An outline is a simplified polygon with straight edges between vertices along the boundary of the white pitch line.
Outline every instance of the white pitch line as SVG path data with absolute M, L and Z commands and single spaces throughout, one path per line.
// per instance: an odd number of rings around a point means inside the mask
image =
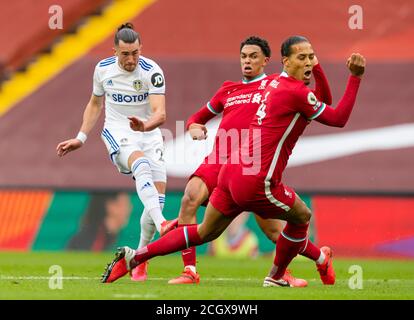
M 42 276 L 0 276 L 0 280 L 48 280 L 52 277 Z M 259 281 L 261 280 L 249 278 L 203 278 L 204 280 L 211 281 Z M 68 280 L 95 280 L 102 279 L 99 277 L 90 277 L 68 276 L 64 276 L 62 277 L 53 277 L 53 279 Z M 149 280 L 161 281 L 168 280 L 171 278 L 150 277 Z
M 0 276 L 0 280 L 50 280 L 52 277 L 44 276 Z M 261 282 L 263 279 L 251 278 L 202 278 L 203 280 L 208 281 L 238 281 L 236 282 L 244 281 Z M 373 278 L 371 279 L 363 279 L 364 282 L 399 282 L 414 283 L 414 279 L 379 279 Z M 68 280 L 100 280 L 100 277 L 91 277 L 69 276 L 63 277 L 53 277 L 53 279 Z M 170 278 L 164 277 L 151 277 L 147 280 L 159 281 L 163 281 L 170 280 Z M 311 279 L 306 279 L 307 281 L 314 282 L 319 282 L 320 279 L 313 278 Z M 348 279 L 337 279 L 336 282 L 348 282 Z
M 0 276 L 0 280 L 48 280 L 52 277 L 42 276 Z M 53 279 L 66 280 L 93 280 L 100 279 L 100 277 L 82 277 L 72 276 L 68 276 L 66 277 L 53 277 Z
M 158 295 L 150 294 L 114 294 L 113 297 L 116 298 L 155 298 L 159 297 Z

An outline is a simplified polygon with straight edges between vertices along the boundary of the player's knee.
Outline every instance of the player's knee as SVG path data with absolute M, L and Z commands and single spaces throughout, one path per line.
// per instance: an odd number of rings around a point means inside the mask
M 265 225 L 260 225 L 260 227 L 268 239 L 274 243 L 276 243 L 277 240 L 279 236 L 283 229 L 283 226 L 279 223 L 273 223 L 273 221 L 270 225 L 270 223 L 266 223 Z
M 135 179 L 138 181 L 138 180 L 147 178 L 152 180 L 151 169 L 151 167 L 149 159 L 145 157 L 141 157 L 133 162 L 131 166 L 131 171 Z
M 298 223 L 303 224 L 305 224 L 309 222 L 312 216 L 311 210 L 309 208 L 305 207 L 299 212 L 298 219 Z
M 277 228 L 273 228 L 269 230 L 266 230 L 265 235 L 266 233 L 267 238 L 274 243 L 276 243 L 278 239 L 280 234 L 282 231 L 282 229 Z
M 184 224 L 189 224 L 196 223 L 196 215 L 199 204 L 194 199 L 194 198 L 185 193 L 183 197 L 182 197 L 180 210 L 179 215 L 179 223 Z
M 217 232 L 212 232 L 205 234 L 202 238 L 203 242 L 210 242 L 216 239 L 220 236 L 221 233 Z
M 182 209 L 185 209 L 182 211 L 187 211 L 189 208 L 190 210 L 196 208 L 201 205 L 201 204 L 197 196 L 197 195 L 192 192 L 185 192 L 183 196 L 181 201 L 181 205 Z
M 203 242 L 203 243 L 212 241 L 219 237 L 219 236 L 221 233 L 220 231 L 215 229 L 209 228 L 202 224 L 201 224 L 198 230 L 198 233 L 200 238 Z

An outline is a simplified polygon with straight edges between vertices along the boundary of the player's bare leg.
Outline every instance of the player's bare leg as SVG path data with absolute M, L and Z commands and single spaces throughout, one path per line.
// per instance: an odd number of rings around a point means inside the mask
M 254 214 L 255 219 L 258 225 L 264 233 L 268 239 L 274 243 L 276 243 L 279 236 L 286 224 L 286 222 L 278 219 L 265 219 L 256 214 Z
M 187 184 L 181 201 L 181 205 L 178 220 L 178 226 L 187 226 L 197 224 L 196 217 L 197 209 L 208 199 L 209 195 L 208 188 L 202 179 L 194 175 Z M 180 276 L 169 281 L 168 284 L 198 284 L 200 280 L 198 273 L 196 271 L 196 247 L 193 246 L 182 251 L 182 258 L 184 265 L 184 270 Z
M 206 185 L 202 179 L 194 175 L 188 182 L 185 189 L 184 194 L 181 201 L 181 205 L 178 220 L 180 225 L 181 224 L 196 223 L 196 213 L 198 208 L 208 199 L 209 195 L 208 189 Z
M 219 237 L 233 220 L 236 217 L 228 217 L 224 215 L 219 211 L 210 203 L 209 203 L 206 210 L 203 221 L 197 228 L 199 236 L 203 243 L 212 241 Z

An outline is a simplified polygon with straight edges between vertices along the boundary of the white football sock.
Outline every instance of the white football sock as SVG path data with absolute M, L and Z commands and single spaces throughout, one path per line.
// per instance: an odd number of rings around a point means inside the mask
M 145 246 L 151 242 L 156 232 L 156 228 L 154 223 L 149 215 L 147 210 L 145 209 L 144 209 L 141 216 L 140 223 L 141 229 L 139 245 L 138 245 L 137 249 L 139 249 Z
M 159 194 L 159 202 L 161 210 L 162 211 L 163 211 L 165 203 L 165 194 Z
M 316 264 L 320 265 L 321 264 L 325 261 L 326 256 L 325 255 L 322 251 L 320 251 L 320 255 L 318 259 L 316 260 Z
M 150 163 L 148 159 L 143 157 L 136 160 L 132 163 L 131 170 L 135 179 L 137 193 L 146 210 L 154 222 L 158 232 L 161 230 L 161 223 L 166 220 L 163 216 L 161 210 L 159 200 L 159 195 L 157 190 L 153 182 L 151 172 Z
M 144 208 L 140 221 L 141 228 L 140 241 L 137 249 L 141 248 L 145 246 L 151 242 L 156 232 L 156 228 L 154 223 L 152 219 L 146 210 Z M 162 212 L 164 206 L 165 200 L 165 195 L 161 194 L 160 193 L 159 197 L 160 208 Z
M 196 273 L 196 267 L 192 265 L 188 265 L 183 269 L 189 269 L 194 273 Z

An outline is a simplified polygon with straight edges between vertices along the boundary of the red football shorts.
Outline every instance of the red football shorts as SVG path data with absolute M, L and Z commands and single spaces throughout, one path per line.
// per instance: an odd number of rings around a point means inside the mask
M 217 185 L 210 197 L 210 201 L 213 206 L 225 216 L 236 216 L 244 211 L 251 211 L 266 219 L 269 218 L 277 219 L 280 214 L 285 213 L 290 210 L 294 203 L 296 195 L 294 190 L 280 182 L 276 184 L 271 184 L 266 189 L 264 178 L 260 176 L 246 175 L 242 175 L 242 167 L 238 165 L 224 165 L 220 172 Z

